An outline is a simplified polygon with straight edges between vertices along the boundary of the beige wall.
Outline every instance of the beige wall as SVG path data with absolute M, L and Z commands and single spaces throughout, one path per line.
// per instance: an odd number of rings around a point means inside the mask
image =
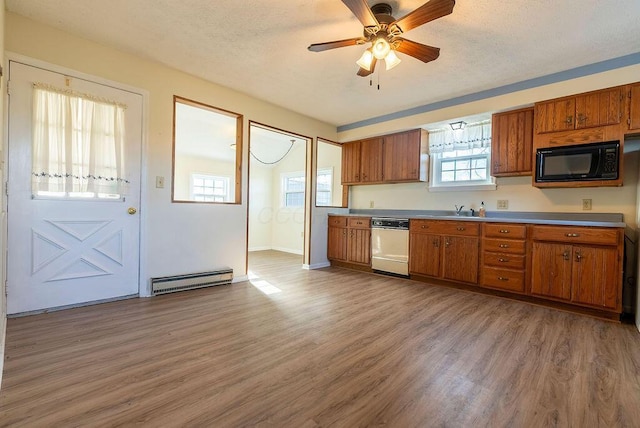
M 252 120 L 303 135 L 323 135 L 329 138 L 336 138 L 335 127 L 161 65 L 66 33 L 14 14 L 6 13 L 6 50 L 12 52 L 139 88 L 148 93 L 147 117 L 148 128 L 143 177 L 146 181 L 141 212 L 143 220 L 142 260 L 143 266 L 141 282 L 145 288 L 149 277 L 201 271 L 220 266 L 233 267 L 236 278 L 246 275 L 247 187 L 248 121 Z M 170 185 L 161 190 L 154 187 L 155 176 L 164 176 L 168 184 L 172 169 L 172 119 L 174 94 L 244 115 L 243 147 L 242 204 L 225 206 L 205 204 L 171 204 Z
M 255 161 L 250 167 L 249 208 L 249 230 L 248 245 L 249 251 L 267 250 L 272 248 L 272 207 L 273 195 L 272 168 L 256 165 Z
M 332 193 L 332 199 L 331 206 L 342 206 L 342 200 L 341 169 L 342 164 L 341 159 L 342 150 L 340 146 L 327 143 L 320 142 L 318 142 L 317 159 L 317 169 L 327 168 L 331 168 L 333 172 Z
M 4 356 L 6 325 L 6 314 L 5 287 L 6 271 L 4 263 L 6 259 L 5 246 L 6 216 L 5 195 L 5 191 L 0 191 L 0 388 L 1 386 Z M 0 0 L 0 64 L 6 72 L 6 65 L 4 59 L 4 40 L 5 18 L 5 0 Z M 5 127 L 3 125 L 0 129 L 0 139 L 3 143 L 0 146 L 0 177 L 3 177 L 2 182 L 4 186 L 5 180 L 4 174 L 5 168 L 4 131 Z M 0 80 L 0 111 L 0 117 L 4 119 L 5 83 L 7 76 L 5 75 Z

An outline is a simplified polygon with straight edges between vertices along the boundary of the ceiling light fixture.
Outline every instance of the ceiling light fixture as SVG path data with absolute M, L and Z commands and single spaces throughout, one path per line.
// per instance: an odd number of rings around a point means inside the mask
M 466 122 L 462 121 L 457 121 L 459 122 L 454 122 L 449 124 L 452 130 L 460 130 L 464 128 L 466 124 Z
M 391 50 L 391 46 L 387 40 L 387 33 L 383 31 L 380 31 L 377 36 L 375 40 L 373 41 L 372 46 L 373 55 L 379 60 L 385 59 Z
M 363 53 L 359 60 L 355 62 L 360 66 L 360 67 L 368 71 L 371 71 L 371 67 L 374 57 L 374 56 L 371 49 L 366 49 Z
M 394 50 L 390 50 L 390 51 L 385 58 L 386 70 L 390 70 L 396 66 L 401 62 L 400 58 L 397 56 Z

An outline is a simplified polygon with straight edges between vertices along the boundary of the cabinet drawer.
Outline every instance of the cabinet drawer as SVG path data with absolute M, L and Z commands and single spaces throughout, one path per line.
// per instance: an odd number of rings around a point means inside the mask
M 484 237 L 502 238 L 525 239 L 526 237 L 526 226 L 522 225 L 502 223 L 487 223 L 483 225 Z
M 526 246 L 526 242 L 523 240 L 495 239 L 489 239 L 485 238 L 483 241 L 483 250 L 493 252 L 515 254 L 525 254 Z
M 328 218 L 328 222 L 329 226 L 342 227 L 346 227 L 347 225 L 347 217 L 337 216 L 329 216 Z
M 523 271 L 508 270 L 484 266 L 482 272 L 482 285 L 493 288 L 519 292 L 524 292 L 524 280 L 525 276 Z
M 418 233 L 424 233 L 446 235 L 479 236 L 479 223 L 460 221 L 436 220 L 411 220 L 410 227 L 411 232 Z
M 349 217 L 348 220 L 348 227 L 353 228 L 370 228 L 370 218 L 368 217 Z
M 618 245 L 619 233 L 619 229 L 613 228 L 599 228 L 562 226 L 558 227 L 554 226 L 534 226 L 532 234 L 533 240 L 542 241 L 552 241 L 570 244 L 575 243 L 581 243 L 601 245 Z
M 525 269 L 525 256 L 521 255 L 509 254 L 494 253 L 485 251 L 483 255 L 484 256 L 483 261 L 485 266 L 492 266 L 500 268 L 519 269 Z

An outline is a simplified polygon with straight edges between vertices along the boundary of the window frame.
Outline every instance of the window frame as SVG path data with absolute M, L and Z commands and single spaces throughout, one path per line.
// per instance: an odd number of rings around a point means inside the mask
M 231 205 L 240 205 L 242 202 L 242 164 L 243 142 L 243 127 L 244 115 L 228 110 L 212 106 L 204 103 L 179 96 L 174 94 L 173 99 L 173 119 L 172 136 L 173 140 L 172 151 L 172 163 L 171 198 L 172 203 L 189 203 L 208 204 Z M 230 189 L 233 186 L 232 196 L 229 201 L 221 202 L 198 201 L 182 199 L 176 199 L 175 192 L 176 158 L 176 128 L 177 118 L 176 116 L 178 103 L 197 108 L 200 108 L 218 114 L 230 117 L 236 119 L 235 146 L 235 177 L 230 178 L 229 185 Z M 221 176 L 214 173 L 197 173 L 202 175 Z M 189 177 L 189 191 L 190 197 L 192 192 L 191 185 L 191 177 Z M 235 180 L 232 184 L 231 179 Z
M 448 157 L 443 157 L 443 153 L 435 153 L 431 155 L 431 177 L 429 187 L 429 191 L 433 192 L 456 191 L 491 190 L 496 190 L 495 177 L 491 176 L 491 147 L 486 147 L 482 148 L 474 148 L 486 150 L 486 153 L 474 153 Z M 449 181 L 442 181 L 442 163 L 454 160 L 466 160 L 467 158 L 471 161 L 479 159 L 486 159 L 486 180 L 471 180 Z M 466 149 L 456 150 L 461 151 Z M 468 169 L 473 171 L 473 168 Z
M 337 180 L 340 180 L 340 184 L 339 188 L 341 192 L 341 200 L 340 205 L 336 205 L 332 204 L 328 205 L 318 205 L 317 200 L 318 184 L 317 175 L 320 144 L 326 144 L 332 146 L 338 146 L 342 153 L 343 144 L 320 137 L 316 137 L 316 142 L 314 162 L 313 169 L 314 167 L 314 182 L 313 191 L 315 192 L 314 199 L 314 206 L 320 208 L 346 208 L 348 205 L 348 186 L 341 184 L 342 176 L 337 177 Z M 336 179 L 335 174 L 335 168 L 332 168 L 332 202 L 335 195 L 333 193 L 333 188 Z M 342 168 L 342 162 L 341 160 L 340 165 Z M 339 158 L 342 160 L 342 154 Z
M 305 208 L 306 184 L 306 175 L 304 171 L 296 171 L 294 172 L 285 172 L 281 173 L 281 208 Z M 287 186 L 288 180 L 294 178 L 301 178 L 303 184 L 302 191 L 288 191 Z M 302 194 L 302 205 L 287 205 L 287 194 Z
M 320 168 L 316 170 L 316 207 L 330 207 L 333 199 L 334 172 L 334 167 L 326 167 L 324 168 Z M 321 191 L 319 187 L 319 182 L 318 177 L 321 175 L 329 175 L 329 187 L 327 191 Z M 320 205 L 318 202 L 318 195 L 321 193 L 328 193 L 328 199 L 329 203 L 326 205 Z
M 231 177 L 201 173 L 192 173 L 190 179 L 190 197 L 192 201 L 199 202 L 214 202 L 219 203 L 228 202 L 231 198 L 230 191 L 230 187 Z M 196 179 L 210 180 L 217 181 L 224 181 L 224 195 L 222 196 L 223 200 L 221 201 L 200 201 L 195 199 L 199 194 L 195 194 L 194 188 L 196 187 L 195 182 Z M 214 194 L 210 195 L 214 197 L 219 196 L 214 193 Z M 209 195 L 202 194 L 203 197 L 207 197 Z M 213 188 L 215 192 L 215 185 Z

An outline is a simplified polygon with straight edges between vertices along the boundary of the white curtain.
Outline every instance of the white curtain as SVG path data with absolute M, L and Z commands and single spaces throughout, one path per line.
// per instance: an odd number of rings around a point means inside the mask
M 125 126 L 125 106 L 119 103 L 68 90 L 58 89 L 42 84 L 34 84 L 33 123 L 33 190 L 36 195 L 39 191 L 58 192 L 86 192 L 125 195 L 129 181 L 125 178 L 124 161 Z
M 457 150 L 463 150 L 475 148 L 483 148 L 490 147 L 491 141 L 491 121 L 480 122 L 466 125 L 463 129 L 459 130 L 444 129 L 444 130 L 429 131 L 429 151 L 431 154 L 449 152 Z

